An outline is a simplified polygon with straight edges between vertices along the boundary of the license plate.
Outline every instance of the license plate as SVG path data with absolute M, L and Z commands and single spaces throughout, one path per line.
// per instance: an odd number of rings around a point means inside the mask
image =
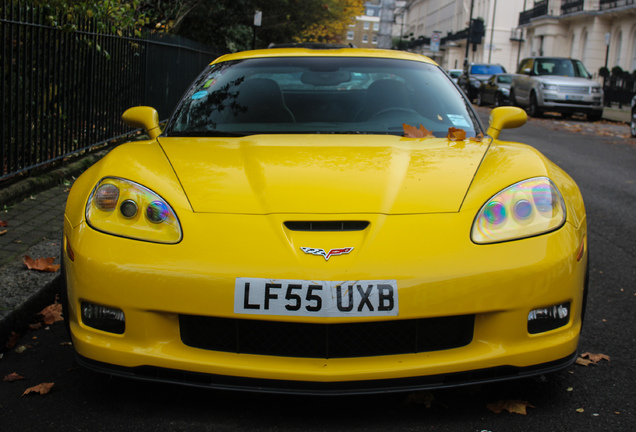
M 572 100 L 579 101 L 583 99 L 583 96 L 579 95 L 566 95 L 566 100 Z
M 396 280 L 321 281 L 268 279 L 260 278 L 236 278 L 235 285 L 234 312 L 238 314 L 331 317 L 398 316 L 398 292 Z

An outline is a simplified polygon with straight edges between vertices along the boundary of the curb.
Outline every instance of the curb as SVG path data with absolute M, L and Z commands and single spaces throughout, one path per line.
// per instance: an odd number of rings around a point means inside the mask
M 54 278 L 33 294 L 29 296 L 27 300 L 21 303 L 4 317 L 0 322 L 0 341 L 4 342 L 8 341 L 13 332 L 23 336 L 29 324 L 34 322 L 35 314 L 55 302 L 55 296 L 61 292 L 62 284 L 62 276 L 58 273 Z M 0 347 L 0 353 L 8 351 L 10 348 L 3 343 Z

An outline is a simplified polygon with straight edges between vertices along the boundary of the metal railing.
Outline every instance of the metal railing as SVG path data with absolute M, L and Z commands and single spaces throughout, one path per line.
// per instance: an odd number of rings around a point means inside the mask
M 582 11 L 584 10 L 585 0 L 564 0 L 561 5 L 561 15 L 566 15 Z
M 77 23 L 77 31 L 69 32 L 47 25 L 46 18 L 52 11 L 31 6 L 30 2 L 2 0 L 0 4 L 0 65 L 2 76 L 0 84 L 0 163 L 0 181 L 15 175 L 86 150 L 130 133 L 130 129 L 121 120 L 120 116 L 127 107 L 139 105 L 154 105 L 162 119 L 167 118 L 183 93 L 194 79 L 218 54 L 201 45 L 178 38 L 148 34 L 141 38 L 128 35 L 118 36 L 97 33 L 95 21 Z M 63 23 L 64 17 L 59 16 L 58 21 Z
M 600 3 L 599 8 L 601 11 L 627 6 L 633 5 L 635 4 L 635 0 L 600 0 Z

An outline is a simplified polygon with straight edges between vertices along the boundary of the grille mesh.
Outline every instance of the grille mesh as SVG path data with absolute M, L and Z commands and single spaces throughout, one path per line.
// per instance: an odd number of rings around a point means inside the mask
M 558 86 L 559 92 L 574 94 L 589 94 L 590 92 L 590 87 L 588 86 L 572 86 L 560 85 Z
M 443 350 L 461 347 L 469 344 L 473 339 L 474 315 L 408 320 L 337 324 L 317 324 L 281 322 L 180 315 L 180 329 L 182 342 L 188 346 L 208 350 L 238 353 L 289 357 L 322 358 L 340 358 L 391 355 Z
M 361 231 L 367 228 L 369 221 L 288 221 L 283 223 L 286 227 L 286 228 L 292 231 Z

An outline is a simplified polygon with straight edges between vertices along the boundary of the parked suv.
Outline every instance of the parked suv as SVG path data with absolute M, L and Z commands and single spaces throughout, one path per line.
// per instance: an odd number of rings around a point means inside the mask
M 457 84 L 463 91 L 471 101 L 477 97 L 481 83 L 489 79 L 492 75 L 500 73 L 507 73 L 504 67 L 498 64 L 471 63 L 465 68 L 463 73 L 458 79 Z
M 521 61 L 516 75 L 513 76 L 510 93 L 511 104 L 527 109 L 528 113 L 533 117 L 539 117 L 546 111 L 561 112 L 565 117 L 575 113 L 585 113 L 590 121 L 595 121 L 601 119 L 603 108 L 602 104 L 603 94 L 601 85 L 593 80 L 591 76 L 581 61 L 569 58 L 547 57 L 530 57 Z

